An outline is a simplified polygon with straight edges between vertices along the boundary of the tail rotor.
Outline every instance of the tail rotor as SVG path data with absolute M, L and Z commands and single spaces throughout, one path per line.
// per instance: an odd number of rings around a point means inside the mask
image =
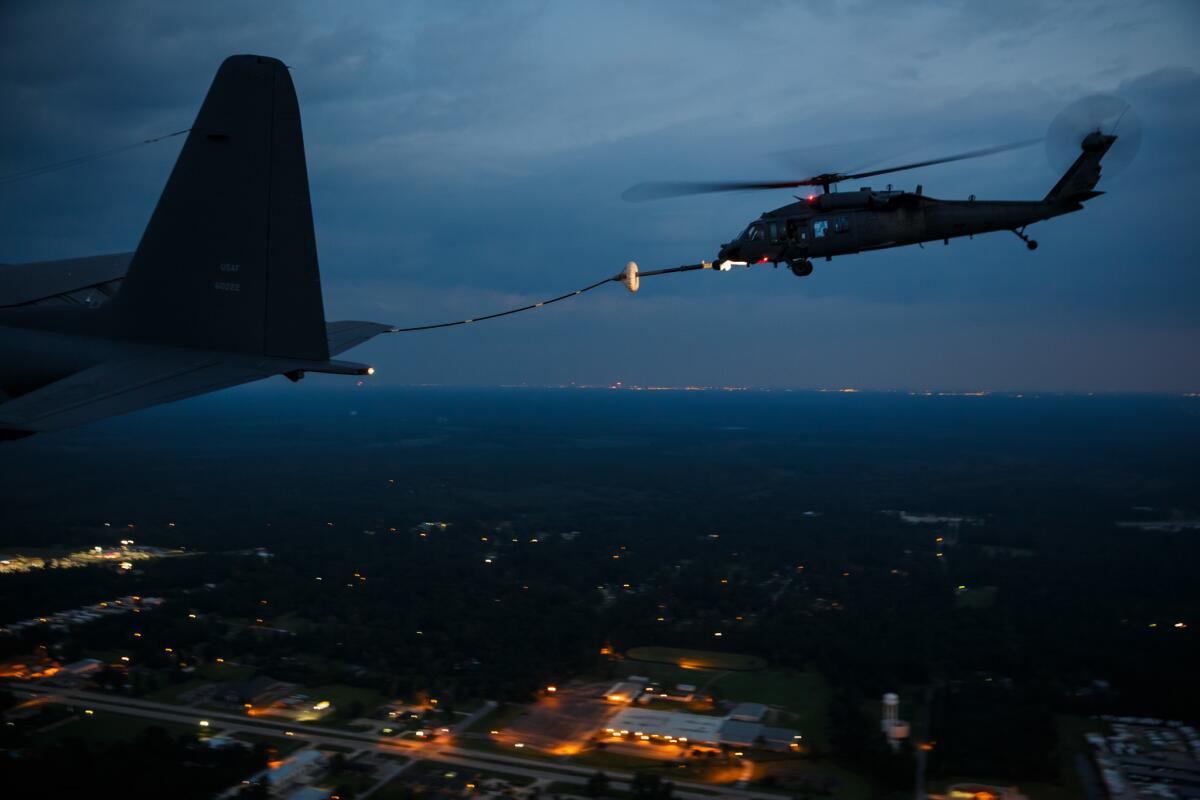
M 1058 114 L 1049 127 L 1045 140 L 1046 153 L 1050 164 L 1058 173 L 1067 170 L 1079 156 L 1081 144 L 1088 135 L 1096 132 L 1118 138 L 1104 159 L 1104 174 L 1110 178 L 1122 172 L 1134 159 L 1141 144 L 1141 122 L 1136 112 L 1130 104 L 1112 95 L 1096 94 L 1075 101 Z

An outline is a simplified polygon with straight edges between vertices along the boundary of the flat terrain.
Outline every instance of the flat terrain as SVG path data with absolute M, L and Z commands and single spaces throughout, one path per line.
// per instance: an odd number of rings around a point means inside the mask
M 74 720 L 45 731 L 36 736 L 36 741 L 40 744 L 50 744 L 73 738 L 100 743 L 126 741 L 134 738 L 148 728 L 155 727 L 165 730 L 169 735 L 194 734 L 198 727 L 169 722 L 153 720 L 106 711 L 96 711 L 91 715 L 81 714 Z

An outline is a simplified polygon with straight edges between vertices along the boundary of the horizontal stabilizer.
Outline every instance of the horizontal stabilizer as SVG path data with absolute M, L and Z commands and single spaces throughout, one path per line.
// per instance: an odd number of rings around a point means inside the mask
M 32 263 L 0 265 L 0 307 L 20 306 L 55 300 L 61 303 L 89 305 L 106 300 L 116 289 L 126 272 L 133 253 L 117 254 Z
M 326 324 L 328 347 L 330 355 L 337 355 L 361 344 L 382 333 L 392 331 L 394 326 L 371 322 L 355 321 L 337 321 Z
M 97 420 L 265 378 L 273 373 L 248 366 L 231 363 L 203 354 L 153 355 L 99 364 L 0 405 L 0 431 L 44 432 L 76 426 Z

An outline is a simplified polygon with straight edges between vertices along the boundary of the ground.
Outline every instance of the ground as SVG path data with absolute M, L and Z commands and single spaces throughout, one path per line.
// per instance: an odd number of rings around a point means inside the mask
M 171 735 L 195 733 L 199 730 L 197 726 L 187 725 L 124 715 L 108 711 L 96 711 L 91 715 L 86 715 L 81 712 L 76 719 L 34 736 L 34 742 L 39 745 L 47 745 L 70 738 L 78 738 L 93 742 L 110 742 L 131 740 L 147 728 L 154 727 L 164 729 Z
M 520 716 L 526 712 L 527 707 L 523 705 L 511 704 L 498 705 L 493 711 L 474 722 L 467 730 L 476 733 L 488 733 L 492 730 L 500 730 L 510 725 Z
M 756 776 L 759 780 L 768 775 L 776 777 L 780 782 L 776 787 L 754 786 L 756 790 L 775 791 L 790 797 L 804 796 L 804 791 L 797 784 L 788 782 L 788 778 L 801 779 L 810 776 L 816 781 L 829 780 L 834 787 L 832 794 L 824 795 L 810 790 L 811 794 L 834 800 L 869 800 L 875 796 L 872 785 L 866 778 L 825 761 L 814 762 L 792 759 L 760 763 L 756 767 Z
M 170 684 L 145 695 L 145 699 L 158 702 L 177 703 L 179 696 L 210 682 L 206 679 L 197 677 L 188 679 L 176 684 Z
M 500 780 L 512 786 L 527 786 L 533 783 L 533 779 L 527 776 L 517 775 L 500 771 L 479 769 L 429 760 L 419 762 L 387 783 L 376 793 L 371 796 L 377 800 L 410 800 L 413 794 L 406 788 L 413 784 L 438 786 L 443 776 L 454 776 L 454 787 L 460 787 L 463 781 L 477 785 L 494 780 Z
M 252 678 L 256 671 L 253 666 L 228 663 L 206 663 L 197 667 L 196 674 L 204 679 L 212 681 L 243 681 Z
M 974 588 L 959 589 L 956 595 L 955 604 L 957 608 L 978 609 L 986 609 L 992 607 L 996 601 L 999 589 L 995 586 L 982 586 Z
M 232 738 L 256 744 L 261 743 L 274 748 L 273 757 L 282 758 L 306 745 L 305 741 L 290 737 L 280 736 L 270 736 L 247 732 L 237 732 L 229 735 Z

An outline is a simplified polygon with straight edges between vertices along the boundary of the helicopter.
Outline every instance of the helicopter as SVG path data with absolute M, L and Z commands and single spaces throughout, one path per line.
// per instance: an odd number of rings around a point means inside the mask
M 796 180 L 769 182 L 653 182 L 637 184 L 623 193 L 624 200 L 636 202 L 688 195 L 747 190 L 771 190 L 813 187 L 822 191 L 796 197 L 798 201 L 764 213 L 731 241 L 721 244 L 716 259 L 696 266 L 726 271 L 733 267 L 767 263 L 786 264 L 793 274 L 800 278 L 813 274 L 813 260 L 930 242 L 999 231 L 1011 231 L 1033 252 L 1039 243 L 1024 232 L 1029 225 L 1083 209 L 1084 203 L 1105 193 L 1095 189 L 1101 174 L 1101 161 L 1118 140 L 1115 129 L 1131 109 L 1114 97 L 1101 95 L 1078 101 L 1058 116 L 1045 137 L 886 168 L 850 173 L 828 172 Z M 1039 200 L 1008 201 L 978 200 L 973 194 L 967 200 L 942 200 L 925 195 L 920 184 L 913 192 L 865 187 L 852 191 L 836 191 L 839 183 L 981 157 L 1045 142 L 1053 160 L 1065 138 L 1071 142 L 1075 158 L 1046 196 Z M 1139 137 L 1135 127 L 1129 145 L 1135 148 Z M 1113 122 L 1108 133 L 1103 131 L 1103 121 Z

